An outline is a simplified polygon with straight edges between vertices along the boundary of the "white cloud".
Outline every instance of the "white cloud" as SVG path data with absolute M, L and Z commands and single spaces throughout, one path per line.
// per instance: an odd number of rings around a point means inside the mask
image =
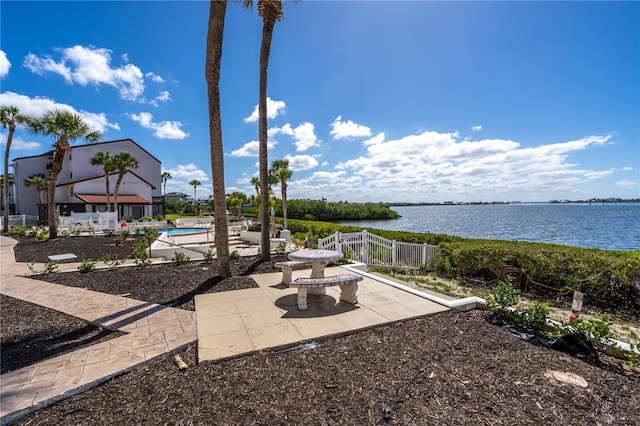
M 7 57 L 5 52 L 2 50 L 0 50 L 0 78 L 2 78 L 8 75 L 11 64 Z
M 22 115 L 29 115 L 40 116 L 47 111 L 57 109 L 71 112 L 82 115 L 86 123 L 94 130 L 104 134 L 109 128 L 119 130 L 120 127 L 118 123 L 109 122 L 105 113 L 94 113 L 81 110 L 79 111 L 69 105 L 58 103 L 51 99 L 42 97 L 31 98 L 27 96 L 18 94 L 11 92 L 3 92 L 0 97 L 0 103 L 3 105 L 11 105 L 16 106 Z
M 178 192 L 187 194 L 193 196 L 193 186 L 188 183 L 193 180 L 197 180 L 201 182 L 201 185 L 197 187 L 197 194 L 198 198 L 204 198 L 212 193 L 212 188 L 209 177 L 206 172 L 200 169 L 193 163 L 182 165 L 177 165 L 176 167 L 162 170 L 169 172 L 172 176 L 172 178 L 167 180 L 166 191 L 168 192 Z
M 338 116 L 331 125 L 332 129 L 330 133 L 336 140 L 343 139 L 350 139 L 356 137 L 367 137 L 371 136 L 371 132 L 370 128 L 359 124 L 357 124 L 350 120 L 348 120 L 345 122 L 342 121 L 342 116 Z
M 420 134 L 406 136 L 396 140 L 385 141 L 383 135 L 379 135 L 366 142 L 367 153 L 360 157 L 340 162 L 333 169 L 345 175 L 339 175 L 326 171 L 315 173 L 312 179 L 300 181 L 297 187 L 305 198 L 324 192 L 332 195 L 332 199 L 400 201 L 406 200 L 441 201 L 448 199 L 465 200 L 501 200 L 528 199 L 547 200 L 550 194 L 574 194 L 581 199 L 594 182 L 613 176 L 617 169 L 595 170 L 569 162 L 571 154 L 578 151 L 609 144 L 611 136 L 590 136 L 576 140 L 531 147 L 522 147 L 520 143 L 503 139 L 461 140 L 458 133 L 443 133 L 428 131 Z M 362 181 L 345 188 L 345 182 L 352 182 L 351 177 L 360 177 Z M 620 181 L 619 186 L 631 185 L 630 181 Z M 292 191 L 292 196 L 298 195 Z
M 471 129 L 473 132 L 481 131 L 483 127 L 481 126 L 483 125 L 475 125 L 477 126 L 472 126 Z
M 286 106 L 284 101 L 275 101 L 268 97 L 267 98 L 267 118 L 272 119 L 276 118 L 279 114 L 283 113 Z M 248 123 L 253 122 L 257 122 L 259 118 L 259 105 L 256 105 L 253 112 L 250 116 L 245 118 L 244 121 Z
M 159 138 L 164 139 L 183 139 L 190 135 L 181 129 L 182 123 L 178 121 L 168 121 L 154 122 L 152 113 L 142 112 L 139 114 L 131 114 L 129 115 L 132 120 L 138 122 L 142 127 L 154 130 L 154 135 Z
M 259 153 L 259 141 L 252 141 L 244 144 L 243 146 L 236 150 L 232 151 L 229 155 L 233 157 L 258 157 Z M 267 149 L 269 150 L 275 147 L 275 143 L 272 141 L 267 141 Z
M 296 151 L 305 151 L 310 148 L 318 145 L 318 141 L 314 131 L 314 125 L 309 122 L 304 122 L 294 129 L 294 143 L 296 147 Z
M 40 56 L 30 53 L 25 57 L 23 65 L 32 72 L 42 76 L 49 72 L 61 75 L 69 83 L 77 83 L 83 85 L 93 84 L 98 86 L 104 84 L 117 88 L 122 99 L 131 100 L 138 100 L 144 92 L 144 76 L 140 69 L 132 64 L 126 64 L 116 68 L 112 68 L 111 63 L 112 50 L 91 46 L 86 47 L 78 45 L 68 48 L 57 49 L 61 54 L 61 59 L 57 63 L 50 55 Z
M 149 78 L 152 82 L 157 83 L 164 83 L 165 81 L 162 77 L 155 74 L 151 72 L 147 72 L 145 75 L 145 77 Z
M 276 135 L 282 134 L 290 136 L 294 136 L 294 132 L 290 124 L 286 123 L 284 126 L 280 127 L 274 126 L 276 127 L 269 128 L 267 132 L 268 138 L 269 139 L 275 139 Z
M 377 145 L 383 143 L 385 139 L 385 133 L 381 132 L 369 139 L 364 141 L 363 144 L 365 146 L 373 145 Z
M 640 186 L 640 183 L 637 181 L 625 180 L 621 180 L 617 182 L 616 181 L 615 185 L 621 187 L 628 187 L 632 188 L 638 186 Z
M 153 100 L 149 101 L 149 105 L 150 104 L 157 107 L 158 106 L 158 102 L 166 102 L 172 100 L 168 91 L 161 91 Z
M 293 172 L 301 171 L 310 169 L 315 167 L 318 165 L 318 161 L 314 157 L 307 155 L 297 155 L 293 156 L 287 155 L 283 158 L 289 160 L 289 169 Z
M 13 153 L 15 151 L 33 151 L 42 149 L 42 144 L 35 142 L 25 141 L 19 136 L 14 135 L 11 145 L 10 149 L 10 153 Z M 0 145 L 6 145 L 8 136 L 8 133 L 0 133 Z
M 321 181 L 327 181 L 332 182 L 337 181 L 343 178 L 348 173 L 345 171 L 332 172 L 324 171 L 318 171 L 314 172 L 310 178 L 310 180 Z

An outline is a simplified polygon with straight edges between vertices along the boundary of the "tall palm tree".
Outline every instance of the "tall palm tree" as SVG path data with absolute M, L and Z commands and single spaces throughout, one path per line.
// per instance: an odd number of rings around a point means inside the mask
M 162 172 L 161 176 L 161 180 L 163 185 L 163 196 L 166 195 L 166 186 L 167 180 L 173 178 L 171 174 L 170 173 L 165 171 L 166 172 Z
M 4 176 L 6 175 L 0 175 L 0 193 L 3 193 L 5 186 L 5 181 Z M 10 187 L 9 188 L 14 185 L 15 181 L 13 175 L 9 175 L 6 181 L 7 181 L 7 187 Z M 2 197 L 2 209 L 5 209 L 5 205 L 4 197 Z M 4 212 L 4 214 L 7 218 L 8 216 L 7 212 Z
M 41 194 L 42 190 L 46 189 L 48 185 L 48 181 L 43 174 L 33 174 L 24 180 L 24 185 L 28 187 L 31 186 L 35 186 L 37 191 L 39 204 L 42 204 L 42 199 Z
M 0 123 L 4 129 L 8 127 L 9 131 L 7 139 L 4 156 L 4 166 L 2 188 L 3 188 L 2 193 L 4 209 L 3 224 L 3 232 L 7 232 L 9 227 L 9 191 L 10 185 L 8 181 L 9 177 L 8 169 L 9 165 L 9 158 L 10 148 L 17 123 L 23 123 L 26 117 L 20 115 L 18 107 L 7 105 L 0 106 Z
M 90 160 L 90 164 L 96 166 L 103 166 L 103 170 L 105 178 L 107 212 L 111 211 L 110 198 L 110 189 L 109 176 L 112 172 L 116 170 L 113 163 L 113 156 L 107 151 L 98 151 Z
M 288 159 L 277 159 L 272 162 L 271 169 L 274 176 L 278 178 L 281 186 L 282 205 L 284 228 L 288 230 L 287 210 L 286 197 L 287 181 L 291 179 L 292 175 L 292 171 L 288 169 L 289 161 Z
M 269 223 L 269 214 L 268 183 L 268 143 L 267 132 L 268 128 L 267 119 L 267 72 L 274 26 L 283 16 L 283 0 L 258 0 L 257 5 L 258 14 L 263 18 L 263 27 L 260 53 L 259 94 L 259 175 L 261 186 L 261 192 L 262 196 L 260 202 L 261 209 L 260 214 L 260 221 L 264 224 Z M 263 261 L 270 261 L 270 238 L 268 226 L 262 226 L 261 231 L 261 257 Z M 247 8 L 252 4 L 252 0 L 245 0 L 243 4 Z
M 118 171 L 118 176 L 114 190 L 114 209 L 119 219 L 118 198 L 118 194 L 120 185 L 122 180 L 124 176 L 127 172 L 129 168 L 139 168 L 139 162 L 133 155 L 126 151 L 122 151 L 112 157 L 112 165 L 113 169 Z
M 51 110 L 44 113 L 41 117 L 31 116 L 27 117 L 25 121 L 27 128 L 32 134 L 48 136 L 52 136 L 57 139 L 53 145 L 54 149 L 52 166 L 50 172 L 47 194 L 47 213 L 50 239 L 57 239 L 57 223 L 55 213 L 55 192 L 58 176 L 62 168 L 64 157 L 67 152 L 71 148 L 69 143 L 79 138 L 83 138 L 89 142 L 97 142 L 101 137 L 100 133 L 91 129 L 81 115 L 67 111 L 57 110 Z
M 228 239 L 228 226 L 226 214 L 226 195 L 224 177 L 224 157 L 222 131 L 220 96 L 219 88 L 224 26 L 227 0 L 211 0 L 207 34 L 205 74 L 207 84 L 208 98 L 211 165 L 212 172 L 215 231 L 215 242 L 217 257 L 217 263 L 218 275 L 223 278 L 231 277 L 230 259 Z
M 197 186 L 200 186 L 201 184 L 202 183 L 198 180 L 193 180 L 188 183 L 194 188 L 194 200 L 196 211 L 196 216 L 199 215 L 199 205 L 197 197 Z

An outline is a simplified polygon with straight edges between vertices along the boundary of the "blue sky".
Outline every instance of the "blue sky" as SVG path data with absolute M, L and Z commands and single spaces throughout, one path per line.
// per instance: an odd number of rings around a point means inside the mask
M 287 197 L 367 202 L 415 202 L 577 199 L 600 197 L 640 198 L 640 2 L 467 2 L 305 1 L 285 4 L 284 18 L 275 25 L 269 71 L 269 161 L 288 157 L 293 174 Z M 1 1 L 0 103 L 18 106 L 23 113 L 38 114 L 52 108 L 66 108 L 82 113 L 91 125 L 104 133 L 103 140 L 133 139 L 162 161 L 162 169 L 173 174 L 166 190 L 193 193 L 188 181 L 200 179 L 199 196 L 211 194 L 207 97 L 204 67 L 209 3 L 204 1 L 82 2 Z M 257 175 L 257 118 L 259 55 L 262 24 L 257 12 L 232 3 L 227 7 L 221 81 L 226 191 L 254 192 L 249 178 Z M 11 158 L 39 154 L 49 149 L 52 140 L 32 136 L 18 127 L 11 150 Z M 6 147 L 5 129 L 0 142 Z

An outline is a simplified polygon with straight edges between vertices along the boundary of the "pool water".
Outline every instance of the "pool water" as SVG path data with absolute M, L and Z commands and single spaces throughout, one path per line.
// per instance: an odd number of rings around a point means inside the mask
M 201 233 L 207 232 L 210 228 L 188 228 L 157 228 L 156 230 L 160 233 L 167 232 L 168 235 L 185 235 Z

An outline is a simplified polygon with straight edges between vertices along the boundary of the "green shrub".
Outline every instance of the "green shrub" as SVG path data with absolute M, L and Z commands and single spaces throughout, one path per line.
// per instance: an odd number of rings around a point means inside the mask
M 144 216 L 140 218 L 140 221 L 143 222 L 149 222 L 153 221 L 153 218 L 149 216 Z
M 508 276 L 507 281 L 499 280 L 495 285 L 491 293 L 486 298 L 487 305 L 496 315 L 505 315 L 509 309 L 517 304 L 520 299 L 519 292 L 515 289 L 511 283 L 511 280 Z
M 597 316 L 587 319 L 578 318 L 571 326 L 576 330 L 581 332 L 586 336 L 588 340 L 597 345 L 602 339 L 609 339 L 613 337 L 613 332 L 611 328 L 611 323 L 609 317 L 605 315 L 606 316 Z
M 132 257 L 134 260 L 136 265 L 143 267 L 149 266 L 152 263 L 147 252 L 148 242 L 146 238 L 140 239 L 133 252 Z
M 121 218 L 126 222 L 133 222 L 134 219 L 133 216 L 129 215 L 125 215 Z
M 215 252 L 214 250 L 210 248 L 204 255 L 204 262 L 207 263 L 212 263 L 215 257 Z
M 48 261 L 42 270 L 37 270 L 35 267 L 35 263 L 31 262 L 28 266 L 31 271 L 36 275 L 42 275 L 46 277 L 53 275 L 55 273 L 59 272 L 59 266 L 58 262 L 54 261 Z
M 242 258 L 237 250 L 235 250 L 230 253 L 230 260 L 238 260 Z
M 180 251 L 175 251 L 174 253 L 174 257 L 172 258 L 172 262 L 177 265 L 182 265 L 186 264 L 191 260 L 189 256 L 187 256 L 184 252 Z
M 27 236 L 27 231 L 31 228 L 25 227 L 10 227 L 8 231 L 9 235 L 16 236 Z
M 531 306 L 516 313 L 515 323 L 527 331 L 536 334 L 543 334 L 546 327 L 548 314 L 549 314 L 549 308 L 544 303 L 536 302 Z
M 108 255 L 104 255 L 101 260 L 106 265 L 110 267 L 115 267 L 123 263 L 122 262 L 122 261 L 117 258 L 119 257 L 115 254 L 112 254 Z
M 91 259 L 83 259 L 83 260 L 79 266 L 78 265 L 78 270 L 82 273 L 84 273 L 91 272 L 95 270 L 96 263 L 97 262 Z

